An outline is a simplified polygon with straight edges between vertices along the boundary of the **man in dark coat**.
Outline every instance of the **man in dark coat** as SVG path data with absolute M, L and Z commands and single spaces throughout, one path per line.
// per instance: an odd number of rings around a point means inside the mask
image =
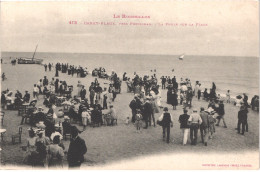
M 137 101 L 138 97 L 136 96 L 135 96 L 133 100 L 130 102 L 129 107 L 131 108 L 132 112 L 132 120 L 131 120 L 134 124 L 135 120 L 135 117 L 137 113 L 137 107 L 138 109 L 137 105 L 138 107 L 136 99 Z
M 23 100 L 24 102 L 29 103 L 30 99 L 30 95 L 27 90 L 26 92 L 25 90 L 25 96 L 24 94 Z
M 71 129 L 71 134 L 72 138 L 69 147 L 67 157 L 68 163 L 70 168 L 76 167 L 80 167 L 82 162 L 84 162 L 84 155 L 87 151 L 87 147 L 84 140 L 78 136 L 78 130 L 76 126 L 73 126 Z
M 161 79 L 162 85 L 162 89 L 166 89 L 165 88 L 166 79 L 163 75 Z
M 248 111 L 245 105 L 242 105 L 239 112 L 238 113 L 238 125 L 237 123 L 238 134 L 240 134 L 240 129 L 241 123 L 242 125 L 242 132 L 241 134 L 244 135 L 245 129 L 246 128 L 248 132 L 247 119 L 247 115 Z
M 164 112 L 160 118 L 162 117 L 162 121 L 163 135 L 163 139 L 165 139 L 165 131 L 166 133 L 166 142 L 169 143 L 170 139 L 170 127 L 173 127 L 173 123 L 171 114 L 168 112 L 168 108 L 166 106 L 163 111 L 164 111 Z
M 81 90 L 80 93 L 81 100 L 84 100 L 86 97 L 86 90 L 83 85 Z
M 145 124 L 146 124 L 144 128 L 145 129 L 149 128 L 148 127 L 148 121 L 150 124 L 151 127 L 151 117 L 153 112 L 153 108 L 151 102 L 150 104 L 150 99 L 148 98 L 146 98 L 146 101 L 143 107 L 143 119 L 145 120 Z
M 46 76 L 44 76 L 43 82 L 43 86 L 47 86 L 48 84 L 48 80 Z
M 52 64 L 51 66 L 50 62 L 48 65 L 49 69 L 50 72 L 51 70 Z
M 221 118 L 223 120 L 224 128 L 227 128 L 224 117 L 225 113 L 224 107 L 223 100 L 221 100 L 218 108 L 217 109 L 217 110 L 219 116 L 217 117 L 218 121 L 216 125 L 216 126 L 220 126 L 219 125 Z

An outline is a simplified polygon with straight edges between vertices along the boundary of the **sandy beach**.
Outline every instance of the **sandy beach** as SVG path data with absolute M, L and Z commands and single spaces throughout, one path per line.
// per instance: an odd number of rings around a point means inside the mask
M 174 142 L 167 144 L 162 140 L 162 131 L 161 126 L 151 127 L 146 130 L 142 129 L 140 133 L 136 133 L 136 129 L 132 124 L 126 125 L 124 123 L 125 119 L 131 115 L 129 104 L 133 97 L 133 93 L 126 93 L 126 85 L 123 81 L 122 86 L 122 93 L 117 96 L 117 98 L 113 104 L 118 114 L 118 125 L 113 127 L 109 126 L 104 126 L 96 128 L 89 127 L 80 135 L 86 142 L 88 148 L 88 152 L 85 156 L 85 161 L 83 165 L 97 167 L 95 166 L 105 165 L 118 162 L 120 160 L 129 160 L 138 158 L 142 158 L 149 155 L 155 155 L 180 154 L 191 153 L 195 155 L 202 154 L 214 154 L 216 153 L 221 155 L 226 154 L 252 151 L 257 152 L 259 148 L 259 117 L 257 112 L 250 109 L 248 116 L 249 131 L 243 136 L 237 134 L 235 129 L 237 124 L 237 117 L 238 107 L 231 104 L 225 104 L 225 109 L 226 113 L 225 118 L 228 128 L 224 128 L 222 123 L 217 127 L 213 139 L 210 139 L 207 148 L 201 143 L 200 134 L 198 138 L 199 145 L 195 146 L 188 145 L 182 146 L 182 140 L 180 126 L 178 122 L 179 115 L 182 114 L 182 106 L 177 106 L 177 110 L 172 110 L 171 106 L 166 104 L 166 90 L 162 90 L 162 104 L 170 109 L 170 113 L 173 114 L 173 128 L 171 128 L 171 142 L 174 138 Z M 11 64 L 3 64 L 1 70 L 6 73 L 8 79 L 1 83 L 2 90 L 8 89 L 13 91 L 20 90 L 23 94 L 26 89 L 32 94 L 33 84 L 45 76 L 50 79 L 54 76 L 54 71 L 48 72 L 44 72 L 43 66 L 37 65 L 21 65 L 11 66 Z M 1 142 L 1 165 L 14 166 L 24 166 L 22 162 L 24 154 L 20 146 L 25 145 L 28 134 L 27 130 L 29 126 L 26 124 L 22 125 L 23 129 L 22 138 L 22 144 L 18 144 L 12 145 L 11 140 L 11 135 L 18 132 L 18 127 L 21 121 L 21 116 L 18 116 L 18 111 L 4 110 L 5 114 L 3 128 L 7 130 L 4 138 L 4 142 Z M 74 85 L 74 90 L 73 94 L 76 94 L 76 85 L 78 80 L 88 87 L 95 78 L 89 75 L 85 78 L 79 78 L 73 77 L 60 73 L 59 79 L 67 81 L 68 85 Z M 195 97 L 193 100 L 193 107 L 199 108 L 206 107 L 208 103 L 203 100 L 198 101 Z M 98 79 L 102 87 L 107 85 L 108 80 Z M 36 107 L 42 106 L 43 98 L 41 95 Z M 69 141 L 63 141 L 67 150 L 69 145 Z M 162 109 L 160 113 L 155 114 L 156 120 L 162 112 Z M 83 127 L 77 125 L 80 130 Z

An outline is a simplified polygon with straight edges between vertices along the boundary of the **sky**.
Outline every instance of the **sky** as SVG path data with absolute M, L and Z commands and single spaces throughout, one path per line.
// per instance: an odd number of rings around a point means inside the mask
M 255 56 L 259 57 L 259 6 L 258 1 L 251 0 L 237 1 L 195 1 L 152 2 L 1 2 L 1 51 L 5 51 L 30 52 L 34 50 L 37 43 L 39 52 L 59 52 L 82 53 L 109 53 L 132 54 L 165 54 L 176 55 L 180 54 L 195 55 L 232 56 Z M 113 14 L 120 15 L 124 14 L 129 15 L 150 16 L 150 19 L 139 19 L 113 18 Z M 113 22 L 117 25 L 84 25 L 84 22 Z M 135 26 L 131 25 L 123 26 L 118 23 L 151 23 L 153 26 Z M 166 26 L 165 23 L 177 23 L 179 26 Z M 78 25 L 69 24 L 69 21 L 77 21 Z M 196 26 L 196 23 L 203 24 L 207 26 Z M 181 26 L 182 22 L 188 24 L 188 26 Z M 159 23 L 164 25 L 156 25 Z

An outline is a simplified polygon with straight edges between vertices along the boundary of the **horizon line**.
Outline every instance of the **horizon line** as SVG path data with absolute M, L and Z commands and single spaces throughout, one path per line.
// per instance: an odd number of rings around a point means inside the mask
M 102 52 L 98 53 L 81 52 L 53 52 L 42 51 L 38 52 L 35 53 L 52 53 L 59 54 L 57 53 L 74 54 L 103 54 L 110 55 L 108 54 L 115 55 L 151 55 L 156 56 L 154 55 L 171 56 L 180 56 L 184 54 L 186 56 L 203 56 L 220 57 L 246 57 L 255 58 L 259 58 L 259 56 L 244 56 L 228 55 L 195 55 L 183 53 L 179 54 L 144 54 L 138 53 L 140 54 L 136 53 L 103 53 L 105 52 L 101 53 Z M 32 53 L 35 51 L 1 51 L 1 55 L 3 53 Z

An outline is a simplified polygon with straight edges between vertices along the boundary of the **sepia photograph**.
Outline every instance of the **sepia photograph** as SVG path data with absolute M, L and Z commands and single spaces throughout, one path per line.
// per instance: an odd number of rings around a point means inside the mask
M 11 1 L 0 2 L 1 73 L 0 146 L 0 170 L 14 169 L 25 170 L 31 169 L 58 170 L 197 170 L 259 170 L 259 0 L 228 1 L 218 0 L 207 1 L 195 0 L 173 1 Z

